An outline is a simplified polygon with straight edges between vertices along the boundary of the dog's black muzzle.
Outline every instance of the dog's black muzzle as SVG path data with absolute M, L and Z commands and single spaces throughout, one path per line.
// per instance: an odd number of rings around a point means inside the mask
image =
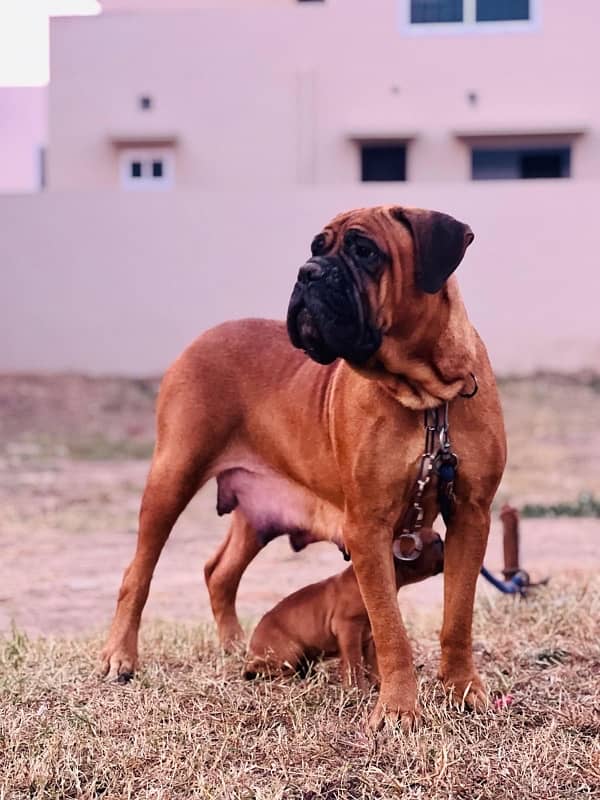
M 369 310 L 364 293 L 353 277 L 350 269 L 339 256 L 328 257 L 313 257 L 301 268 L 289 304 L 287 319 L 288 334 L 293 345 L 303 350 L 315 361 L 322 364 L 329 364 L 337 358 L 343 358 L 352 363 L 361 364 L 368 360 L 380 347 L 381 337 L 369 321 Z

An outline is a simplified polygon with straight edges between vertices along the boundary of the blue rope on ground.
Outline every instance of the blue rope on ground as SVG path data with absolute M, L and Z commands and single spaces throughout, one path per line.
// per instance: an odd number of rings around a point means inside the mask
M 486 568 L 482 566 L 480 574 L 500 591 L 506 594 L 517 594 L 524 595 L 529 584 L 529 578 L 526 572 L 520 571 L 516 573 L 508 580 L 501 580 L 497 578 L 490 572 Z

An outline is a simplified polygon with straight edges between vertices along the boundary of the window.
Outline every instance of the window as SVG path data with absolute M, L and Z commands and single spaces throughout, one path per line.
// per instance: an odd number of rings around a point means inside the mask
M 361 144 L 361 178 L 362 182 L 381 181 L 406 181 L 406 143 L 386 143 L 384 144 Z
M 409 17 L 411 25 L 423 25 L 448 24 L 460 26 L 477 26 L 484 23 L 497 23 L 502 22 L 517 23 L 530 22 L 533 17 L 533 5 L 540 0 L 408 0 L 410 8 Z
M 161 189 L 168 188 L 172 185 L 174 176 L 174 155 L 171 149 L 149 149 L 140 148 L 136 150 L 124 150 L 120 156 L 120 165 L 121 185 L 128 189 Z
M 530 19 L 530 5 L 529 0 L 477 0 L 476 5 L 476 22 L 493 21 L 526 20 Z
M 505 147 L 501 148 L 483 147 L 474 147 L 471 152 L 472 180 L 563 178 L 570 178 L 571 147 L 559 147 Z
M 463 22 L 463 0 L 411 0 L 411 23 Z

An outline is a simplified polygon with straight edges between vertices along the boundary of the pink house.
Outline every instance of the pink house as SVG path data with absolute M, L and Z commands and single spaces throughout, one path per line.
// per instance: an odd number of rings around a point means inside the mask
M 42 188 L 44 180 L 44 161 L 47 121 L 47 87 L 0 87 L 0 193 L 34 192 Z
M 592 283 L 597 282 L 596 205 L 600 187 L 600 111 L 596 88 L 600 59 L 597 42 L 600 8 L 594 0 L 580 0 L 576 8 L 556 0 L 368 0 L 109 0 L 100 17 L 59 19 L 52 21 L 47 193 L 16 205 L 0 198 L 0 212 L 16 233 L 0 243 L 2 262 L 16 265 L 3 300 L 18 332 L 8 353 L 0 354 L 0 368 L 69 368 L 131 372 L 160 371 L 192 335 L 224 318 L 245 315 L 283 316 L 293 278 L 313 233 L 334 213 L 351 206 L 392 202 L 440 208 L 467 220 L 477 236 L 462 269 L 461 283 L 473 318 L 488 342 L 499 371 L 594 368 L 600 360 L 600 325 Z M 18 292 L 28 274 L 34 289 L 25 307 Z M 26 242 L 18 234 L 26 223 L 37 235 Z

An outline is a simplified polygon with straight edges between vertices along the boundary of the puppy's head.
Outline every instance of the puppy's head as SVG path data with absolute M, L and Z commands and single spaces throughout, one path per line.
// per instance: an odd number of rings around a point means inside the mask
M 418 557 L 411 561 L 405 561 L 394 558 L 396 577 L 398 587 L 423 580 L 443 571 L 444 555 L 444 545 L 443 541 L 437 532 L 430 528 L 424 528 L 419 531 L 423 547 Z
M 290 300 L 287 319 L 288 332 L 293 345 L 303 350 L 318 363 L 327 364 L 340 357 L 357 366 L 367 365 L 389 337 L 402 338 L 404 330 L 419 318 L 419 307 L 428 302 L 427 297 L 438 294 L 463 257 L 465 250 L 474 237 L 468 226 L 447 215 L 437 212 L 393 206 L 356 210 L 337 216 L 313 239 L 310 259 L 301 268 Z

